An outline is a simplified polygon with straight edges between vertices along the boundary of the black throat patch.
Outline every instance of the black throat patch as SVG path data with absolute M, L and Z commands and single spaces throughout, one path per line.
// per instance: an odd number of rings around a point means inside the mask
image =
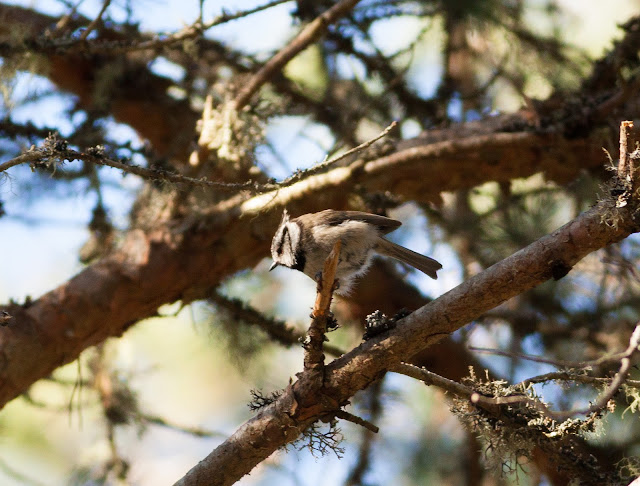
M 295 264 L 289 268 L 303 272 L 304 270 L 305 265 L 306 261 L 306 256 L 302 248 L 303 245 L 298 245 L 298 248 L 295 254 Z

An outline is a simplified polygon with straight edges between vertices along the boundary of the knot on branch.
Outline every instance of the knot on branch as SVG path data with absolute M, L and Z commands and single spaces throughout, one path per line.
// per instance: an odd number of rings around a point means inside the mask
M 396 327 L 397 321 L 409 315 L 411 312 L 406 309 L 402 309 L 391 318 L 388 317 L 379 310 L 374 311 L 373 313 L 366 316 L 365 321 L 365 329 L 363 335 L 363 340 L 366 341 L 371 339 L 376 336 L 393 329 Z

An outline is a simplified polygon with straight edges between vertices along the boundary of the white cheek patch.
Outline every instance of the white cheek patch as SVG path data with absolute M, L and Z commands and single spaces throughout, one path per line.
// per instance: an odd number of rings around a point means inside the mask
M 295 223 L 286 223 L 287 233 L 285 236 L 283 250 L 281 260 L 282 264 L 288 267 L 292 267 L 296 264 L 295 257 L 296 251 L 300 243 L 300 237 L 301 231 L 299 225 Z
M 284 227 L 279 227 L 274 236 L 272 241 L 271 250 L 271 254 L 273 259 L 276 260 L 278 259 L 278 252 L 277 252 L 280 242 L 283 242 L 283 237 Z

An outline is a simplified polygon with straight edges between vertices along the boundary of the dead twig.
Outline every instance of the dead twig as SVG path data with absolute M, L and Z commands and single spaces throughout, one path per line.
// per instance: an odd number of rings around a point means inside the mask
M 598 377 L 581 374 L 570 371 L 557 371 L 525 379 L 516 385 L 525 388 L 532 384 L 543 383 L 551 381 L 562 381 L 587 384 L 594 384 L 600 386 L 610 384 L 613 378 L 608 377 Z M 640 388 L 640 380 L 634 380 L 626 379 L 625 385 L 632 388 Z
M 368 421 L 362 418 L 350 413 L 343 410 L 338 410 L 335 415 L 336 417 L 353 423 L 361 426 L 370 431 L 374 433 L 378 433 L 380 428 Z
M 96 39 L 91 40 L 69 37 L 58 38 L 60 34 L 45 41 L 40 41 L 40 48 L 44 51 L 52 47 L 58 50 L 63 49 L 80 49 L 95 54 L 103 54 L 114 55 L 143 50 L 156 50 L 171 47 L 187 40 L 197 38 L 209 29 L 259 12 L 290 1 L 291 0 L 276 0 L 248 9 L 231 13 L 225 10 L 207 23 L 203 23 L 200 18 L 195 22 L 172 34 L 160 36 L 149 37 L 139 40 L 132 41 L 118 36 L 115 32 L 110 32 L 111 37 L 119 37 L 114 40 Z M 56 32 L 60 31 L 66 27 L 74 17 L 75 9 L 69 15 L 64 17 L 58 24 Z M 90 25 L 85 32 L 89 33 L 95 26 Z M 15 47 L 20 50 L 20 45 Z M 101 13 L 96 20 L 100 19 Z
M 633 189 L 635 185 L 635 169 L 632 160 L 637 158 L 635 151 L 632 158 L 633 144 L 632 131 L 634 126 L 633 121 L 623 121 L 620 125 L 620 151 L 617 175 L 618 175 L 617 185 L 614 189 L 614 195 L 617 196 L 616 207 L 623 207 L 627 205 L 633 193 Z
M 632 147 L 632 139 L 631 135 L 634 124 L 633 121 L 623 121 L 620 125 L 620 136 L 619 140 L 620 152 L 620 156 L 618 168 L 618 177 L 623 180 L 630 176 L 630 167 L 631 163 L 629 155 L 630 155 Z
M 39 162 L 42 158 L 42 153 L 36 149 L 32 149 L 24 153 L 1 164 L 0 165 L 0 173 L 1 173 L 15 166 L 25 163 Z
M 631 357 L 638 352 L 638 348 L 640 345 L 640 322 L 635 328 L 630 339 L 629 345 L 625 351 L 624 356 L 621 360 L 620 367 L 609 386 L 605 390 L 596 400 L 593 404 L 586 408 L 576 410 L 572 410 L 564 412 L 553 412 L 552 417 L 556 420 L 564 420 L 578 414 L 587 414 L 599 411 L 605 408 L 610 400 L 617 394 L 620 388 L 627 378 L 631 365 Z
M 139 419 L 146 423 L 185 433 L 197 437 L 226 437 L 226 434 L 198 427 L 194 427 L 178 425 L 158 416 L 150 414 L 140 413 Z

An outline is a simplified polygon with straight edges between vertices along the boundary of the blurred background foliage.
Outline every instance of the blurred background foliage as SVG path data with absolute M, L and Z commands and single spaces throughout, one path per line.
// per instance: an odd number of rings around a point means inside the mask
M 367 0 L 331 28 L 325 37 L 295 58 L 264 92 L 252 136 L 252 161 L 270 177 L 279 179 L 377 135 L 392 120 L 400 120 L 399 137 L 409 139 L 440 129 L 525 109 L 551 97 L 567 100 L 624 32 L 616 26 L 640 12 L 638 0 L 585 0 L 395 1 Z M 223 302 L 233 297 L 303 333 L 314 296 L 314 284 L 303 275 L 285 271 L 267 274 L 268 261 L 229 278 L 211 301 L 161 307 L 158 317 L 136 324 L 121 337 L 84 352 L 78 362 L 62 367 L 0 413 L 0 483 L 8 485 L 170 484 L 251 416 L 250 390 L 272 391 L 285 387 L 302 365 L 300 346 L 282 346 Z M 41 52 L 5 53 L 0 72 L 3 96 L 0 153 L 5 160 L 42 141 L 52 130 L 78 148 L 102 145 L 109 154 L 147 166 L 168 167 L 181 155 L 149 146 L 141 135 L 112 114 L 114 92 L 155 75 L 166 81 L 166 94 L 180 107 L 200 112 L 208 93 L 224 100 L 240 74 L 254 71 L 303 26 L 331 6 L 333 2 L 297 0 L 209 29 L 201 38 L 186 40 L 163 50 L 138 52 L 147 72 L 134 79 L 118 56 L 105 63 L 90 106 L 54 84 L 48 76 L 46 56 Z M 284 485 L 437 485 L 552 484 L 528 458 L 487 473 L 482 465 L 492 452 L 450 413 L 447 396 L 407 378 L 391 375 L 353 400 L 355 409 L 382 428 L 377 437 L 350 424 L 341 424 L 344 453 L 318 457 L 295 445 L 261 465 L 241 484 Z M 496 308 L 454 336 L 457 343 L 509 352 L 511 357 L 477 352 L 476 357 L 495 375 L 512 382 L 555 369 L 552 365 L 522 360 L 522 354 L 542 355 L 556 360 L 583 361 L 624 349 L 639 313 L 638 239 L 632 238 L 585 259 L 565 279 L 547 283 Z M 145 185 L 135 177 L 75 161 L 56 171 L 31 173 L 28 167 L 17 167 L 0 180 L 0 253 L 2 257 L 1 301 L 32 299 L 73 275 L 93 259 L 131 224 L 132 206 Z M 402 203 L 389 194 L 363 196 L 365 207 L 383 207 L 405 224 L 393 237 L 403 244 L 440 260 L 445 267 L 437 283 L 404 268 L 395 268 L 424 296 L 434 297 L 550 232 L 594 203 L 608 174 L 604 169 L 585 171 L 569 181 L 550 181 L 540 174 L 506 184 L 491 181 L 474 188 L 443 194 L 440 204 Z M 127 39 L 154 39 L 177 31 L 202 15 L 205 21 L 222 12 L 219 3 L 208 1 L 113 0 L 103 16 L 103 25 L 89 39 L 108 29 Z M 638 455 L 640 432 L 636 416 L 623 413 L 627 405 L 622 399 L 615 411 L 602 420 L 599 433 L 585 437 L 594 449 L 618 458 Z M 81 36 L 84 17 L 94 19 L 104 4 L 94 0 L 75 2 L 48 0 L 21 6 L 57 19 L 67 15 L 80 25 L 70 38 Z M 558 409 L 583 405 L 595 397 L 592 387 L 548 385 L 538 391 Z M 330 334 L 330 344 L 348 350 L 361 342 L 361 323 L 338 311 L 341 328 Z M 228 12 L 254 7 L 256 3 L 241 0 L 223 5 Z M 604 134 L 600 144 L 615 154 L 616 139 Z

